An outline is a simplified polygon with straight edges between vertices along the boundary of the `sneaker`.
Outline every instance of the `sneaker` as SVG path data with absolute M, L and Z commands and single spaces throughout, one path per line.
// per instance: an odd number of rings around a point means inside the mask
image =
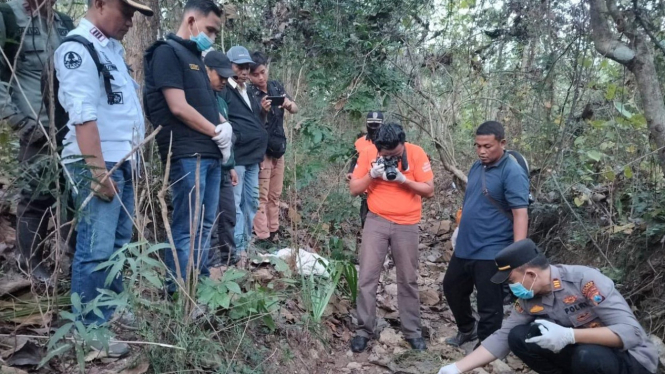
M 112 324 L 116 324 L 122 328 L 129 330 L 138 330 L 139 326 L 136 316 L 130 311 L 126 310 L 122 311 L 116 310 L 112 316 L 111 321 Z
M 360 353 L 362 352 L 366 349 L 369 339 L 365 337 L 357 335 L 352 340 L 350 345 L 352 352 L 356 353 Z
M 446 339 L 446 343 L 452 346 L 459 347 L 465 343 L 471 341 L 476 340 L 477 338 L 477 331 L 475 327 L 474 328 L 471 332 L 464 333 L 462 332 L 458 332 L 456 336 Z

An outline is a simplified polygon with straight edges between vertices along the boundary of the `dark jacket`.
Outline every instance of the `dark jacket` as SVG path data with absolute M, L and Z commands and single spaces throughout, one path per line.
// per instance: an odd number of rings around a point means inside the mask
M 234 147 L 235 164 L 242 166 L 257 164 L 262 162 L 266 151 L 268 139 L 268 134 L 263 124 L 260 119 L 261 111 L 260 104 L 254 99 L 252 95 L 248 94 L 251 105 L 251 109 L 236 88 L 233 88 L 229 81 L 219 95 L 228 104 L 229 116 L 228 120 L 231 122 L 236 140 Z
M 147 117 L 154 126 L 164 126 L 156 137 L 161 158 L 165 163 L 170 145 L 172 154 L 171 160 L 186 157 L 195 157 L 197 154 L 208 158 L 221 158 L 221 154 L 217 146 L 210 136 L 192 129 L 175 116 L 170 110 L 161 89 L 169 87 L 183 89 L 187 103 L 213 124 L 219 124 L 219 117 L 218 104 L 199 51 L 194 42 L 180 38 L 173 34 L 169 34 L 166 41 L 157 41 L 146 51 L 144 63 L 145 68 L 144 105 Z M 168 86 L 163 85 L 160 77 L 154 77 L 155 64 L 177 64 L 179 68 L 174 68 L 175 71 L 182 71 L 182 87 Z M 175 54 L 172 61 L 153 61 L 153 55 L 158 48 L 171 48 Z

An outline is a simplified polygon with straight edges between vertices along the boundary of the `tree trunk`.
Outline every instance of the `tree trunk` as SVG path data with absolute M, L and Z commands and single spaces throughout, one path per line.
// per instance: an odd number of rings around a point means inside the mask
M 126 60 L 128 65 L 133 69 L 132 76 L 140 86 L 138 90 L 139 97 L 142 97 L 142 89 L 144 78 L 143 56 L 145 51 L 153 42 L 157 40 L 160 28 L 160 9 L 158 0 L 149 0 L 145 3 L 156 13 L 151 17 L 147 17 L 137 12 L 134 17 L 134 24 L 125 38 Z
M 624 13 L 618 10 L 615 0 L 589 0 L 592 31 L 592 36 L 597 52 L 623 65 L 634 74 L 640 94 L 644 113 L 650 133 L 650 137 L 654 142 L 658 150 L 658 157 L 662 172 L 665 173 L 665 105 L 663 97 L 655 67 L 653 49 L 647 36 L 638 29 L 637 21 L 624 18 Z M 608 15 L 620 27 L 631 41 L 627 44 L 619 40 L 619 36 L 610 30 L 608 22 Z

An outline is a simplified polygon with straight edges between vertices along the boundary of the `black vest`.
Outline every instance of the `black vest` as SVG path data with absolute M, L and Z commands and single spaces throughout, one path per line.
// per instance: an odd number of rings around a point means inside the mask
M 145 112 L 148 119 L 155 127 L 159 125 L 164 127 L 156 136 L 161 158 L 165 163 L 171 145 L 171 160 L 186 157 L 194 157 L 198 154 L 205 158 L 221 158 L 221 154 L 217 146 L 209 136 L 194 130 L 189 127 L 172 114 L 161 90 L 156 88 L 153 73 L 153 53 L 159 46 L 167 46 L 173 49 L 183 73 L 184 91 L 187 103 L 214 125 L 220 122 L 217 101 L 206 71 L 201 55 L 194 42 L 169 34 L 166 41 L 156 41 L 146 52 L 144 57 L 145 83 L 143 97 Z M 162 61 L 154 61 L 154 63 L 173 63 Z

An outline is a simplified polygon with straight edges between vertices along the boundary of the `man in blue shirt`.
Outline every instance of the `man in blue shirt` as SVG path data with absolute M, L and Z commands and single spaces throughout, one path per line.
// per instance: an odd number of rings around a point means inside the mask
M 464 200 L 456 247 L 443 281 L 444 293 L 458 326 L 457 336 L 445 340 L 449 344 L 457 346 L 477 338 L 482 341 L 501 327 L 503 312 L 503 286 L 492 283 L 490 279 L 496 268 L 494 259 L 497 253 L 514 242 L 527 238 L 529 181 L 525 171 L 512 156 L 504 151 L 506 142 L 504 128 L 498 121 L 487 121 L 476 129 L 475 146 L 476 152 L 480 160 L 474 163 L 468 175 L 468 183 Z M 472 313 L 470 298 L 475 285 L 477 292 L 477 307 L 479 318 L 477 325 Z

